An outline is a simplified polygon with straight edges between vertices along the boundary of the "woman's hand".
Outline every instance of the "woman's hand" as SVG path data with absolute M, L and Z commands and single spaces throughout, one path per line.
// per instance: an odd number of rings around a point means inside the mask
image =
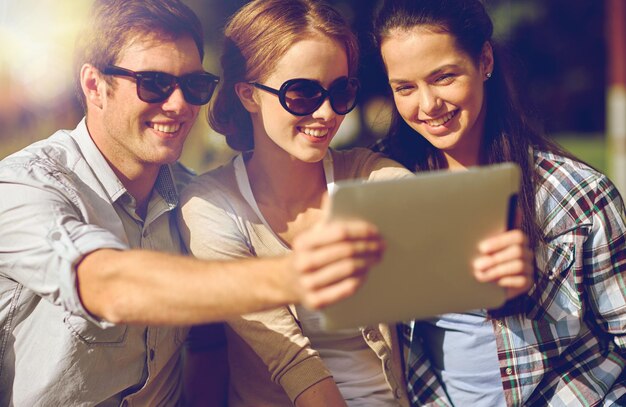
M 480 242 L 479 247 L 480 256 L 474 261 L 473 265 L 475 278 L 481 282 L 492 282 L 505 289 L 507 299 L 511 299 L 528 291 L 534 283 L 533 251 L 529 248 L 526 235 L 520 230 L 511 230 Z

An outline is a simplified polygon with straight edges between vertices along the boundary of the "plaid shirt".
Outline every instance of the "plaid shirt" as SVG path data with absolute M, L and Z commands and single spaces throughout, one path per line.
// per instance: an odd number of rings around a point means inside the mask
M 546 242 L 536 249 L 536 282 L 528 294 L 520 298 L 523 311 L 492 319 L 505 398 L 508 406 L 586 406 L 613 405 L 626 406 L 626 319 L 626 220 L 623 201 L 612 183 L 602 174 L 578 162 L 549 153 L 534 152 L 535 166 L 540 179 L 536 202 L 537 214 Z M 408 391 L 413 405 L 452 406 L 422 347 L 418 323 L 401 327 L 405 348 Z

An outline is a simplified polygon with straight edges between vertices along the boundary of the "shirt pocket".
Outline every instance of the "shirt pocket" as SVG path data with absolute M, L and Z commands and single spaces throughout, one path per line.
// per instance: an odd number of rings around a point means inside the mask
M 64 319 L 65 324 L 75 338 L 86 344 L 93 345 L 121 345 L 125 342 L 128 326 L 126 325 L 119 325 L 103 328 L 94 323 L 87 320 L 79 316 L 68 313 L 66 313 Z
M 528 314 L 529 319 L 542 320 L 552 324 L 562 321 L 568 321 L 567 324 L 571 324 L 573 320 L 579 320 L 582 312 L 582 303 L 578 290 L 582 281 L 582 276 L 577 275 L 574 265 L 576 252 L 574 243 L 567 242 L 542 244 L 536 251 L 537 269 L 535 287 L 529 295 L 533 301 Z M 562 241 L 567 239 L 558 239 Z

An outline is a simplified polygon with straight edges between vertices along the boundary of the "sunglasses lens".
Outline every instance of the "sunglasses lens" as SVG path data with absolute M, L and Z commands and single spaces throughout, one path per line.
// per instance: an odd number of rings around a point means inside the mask
M 188 103 L 196 105 L 202 105 L 208 103 L 217 84 L 215 77 L 204 73 L 200 73 L 196 74 L 191 74 L 183 77 L 181 81 L 182 82 L 181 86 L 185 97 Z
M 138 83 L 139 96 L 144 101 L 148 103 L 155 103 L 163 101 L 172 94 L 176 84 L 176 78 L 173 76 L 165 73 L 157 72 L 152 72 L 148 73 L 144 73 Z
M 329 90 L 329 96 L 332 108 L 338 114 L 344 115 L 350 112 L 355 107 L 359 88 L 359 81 L 355 78 L 341 78 L 332 85 Z
M 175 76 L 169 74 L 158 72 L 144 72 L 139 82 L 139 95 L 142 100 L 149 103 L 160 103 L 167 99 L 173 92 L 176 86 L 177 80 Z M 203 73 L 185 75 L 181 79 L 181 87 L 186 101 L 191 104 L 198 105 L 206 104 L 210 99 L 217 84 L 216 78 L 211 75 Z
M 288 111 L 297 115 L 307 115 L 316 111 L 323 102 L 325 97 L 323 88 L 318 84 L 309 80 L 304 79 L 293 81 L 281 90 L 283 101 L 284 99 L 284 104 Z
M 355 107 L 359 86 L 358 78 L 344 78 L 339 79 L 332 84 L 327 93 L 319 83 L 306 79 L 296 79 L 285 83 L 281 88 L 280 95 L 282 104 L 290 113 L 302 116 L 314 113 L 323 103 L 328 94 L 332 109 L 338 114 L 343 115 L 347 114 Z

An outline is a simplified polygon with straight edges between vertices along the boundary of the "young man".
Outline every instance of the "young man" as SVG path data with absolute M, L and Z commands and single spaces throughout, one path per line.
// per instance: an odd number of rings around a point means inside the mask
M 180 347 L 187 330 L 178 326 L 215 321 L 235 315 L 298 301 L 317 308 L 352 294 L 362 281 L 366 269 L 380 257 L 381 243 L 373 226 L 359 222 L 322 224 L 298 238 L 289 257 L 231 262 L 206 262 L 175 254 L 183 250 L 175 223 L 178 187 L 190 176 L 175 163 L 201 105 L 208 102 L 218 78 L 202 71 L 203 43 L 200 23 L 192 11 L 178 0 L 97 0 L 89 27 L 78 48 L 78 78 L 87 117 L 72 131 L 60 131 L 0 162 L 0 393 L 0 405 L 177 405 L 180 401 Z

